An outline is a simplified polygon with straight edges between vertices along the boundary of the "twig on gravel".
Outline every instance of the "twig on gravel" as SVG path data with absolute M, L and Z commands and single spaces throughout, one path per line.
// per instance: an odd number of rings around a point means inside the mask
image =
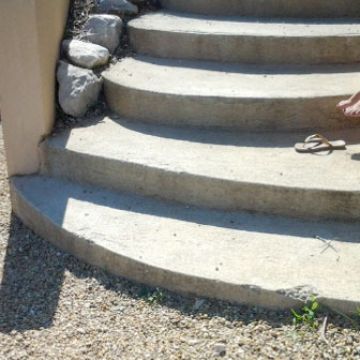
M 326 337 L 326 334 L 328 322 L 328 318 L 327 314 L 324 318 L 323 322 L 319 330 L 320 334 L 320 339 L 324 341 L 327 344 L 329 344 L 329 342 Z

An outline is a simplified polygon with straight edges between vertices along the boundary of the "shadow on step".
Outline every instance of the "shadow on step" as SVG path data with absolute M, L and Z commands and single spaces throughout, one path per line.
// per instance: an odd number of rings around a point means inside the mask
M 335 25 L 344 24 L 348 25 L 355 24 L 353 25 L 359 24 L 356 15 L 355 17 L 327 18 L 323 17 L 315 18 L 303 18 L 285 17 L 279 18 L 277 17 L 261 18 L 260 24 L 280 24 L 284 25 L 289 24 L 306 24 L 307 26 L 312 25 Z M 173 12 L 173 14 L 166 12 L 167 16 L 175 15 L 180 16 L 184 19 L 192 19 L 196 20 L 201 19 L 213 22 L 215 24 L 218 22 L 224 22 L 222 21 L 238 23 L 240 18 L 242 23 L 247 23 L 254 24 L 254 16 L 228 16 L 220 15 L 215 17 L 211 15 L 206 15 L 181 12 L 181 16 L 177 12 Z
M 358 72 L 360 69 L 360 64 L 319 65 L 262 65 L 223 63 L 211 61 L 199 61 L 159 58 L 155 58 L 146 56 L 136 55 L 135 60 L 160 66 L 172 67 L 189 69 L 193 69 L 210 72 L 212 71 L 227 74 L 248 74 L 252 75 L 259 74 L 268 75 L 283 74 L 281 75 L 290 74 L 303 74 L 303 75 L 316 73 L 321 74 L 333 74 L 334 72 L 343 73 L 347 73 Z
M 302 220 L 262 214 L 256 214 L 249 212 L 231 212 L 203 209 L 126 193 L 117 193 L 90 186 L 80 185 L 64 181 L 59 181 L 54 179 L 33 177 L 26 179 L 28 201 L 35 204 L 41 213 L 47 214 L 57 226 L 63 226 L 65 216 L 76 218 L 83 226 L 91 228 L 95 219 L 100 222 L 99 214 L 103 208 L 106 214 L 108 208 L 115 210 L 111 214 L 116 221 L 121 221 L 124 211 L 135 214 L 133 222 L 153 223 L 160 219 L 175 219 L 185 224 L 178 223 L 180 228 L 189 229 L 188 224 L 195 224 L 239 231 L 239 237 L 246 236 L 246 233 L 253 233 L 283 235 L 287 237 L 297 237 L 306 239 L 318 237 L 345 242 L 359 243 L 360 223 L 346 223 L 330 221 L 302 221 Z M 16 178 L 17 186 L 21 185 L 23 179 Z M 82 205 L 70 206 L 73 201 L 82 203 Z M 39 202 L 38 198 L 42 196 L 46 201 Z M 83 214 L 79 213 L 79 209 L 86 209 Z M 84 208 L 83 204 L 93 204 Z M 209 231 L 206 227 L 203 232 Z
M 89 117 L 74 125 L 69 129 L 62 130 L 55 133 L 57 144 L 65 148 L 70 136 L 71 129 L 81 128 L 92 127 L 102 123 L 106 122 L 110 119 L 121 127 L 127 130 L 145 135 L 162 138 L 205 144 L 243 147 L 276 148 L 292 148 L 295 143 L 302 141 L 310 134 L 316 132 L 316 130 L 289 132 L 282 132 L 281 129 L 274 129 L 274 132 L 269 131 L 259 132 L 244 132 L 237 129 L 221 128 L 207 128 L 183 126 L 172 126 L 149 124 L 141 122 L 136 120 L 124 119 L 113 113 L 107 113 L 106 115 Z M 332 130 L 320 132 L 326 137 L 330 139 L 344 139 L 348 145 L 360 144 L 360 126 L 333 131 Z
M 57 309 L 60 292 L 63 281 L 65 266 L 64 260 L 66 255 L 44 242 L 17 219 L 15 215 L 12 214 L 7 248 L 4 262 L 3 275 L 0 288 L 0 332 L 8 333 L 13 330 L 20 331 L 33 330 L 50 327 Z
M 329 221 L 302 221 L 302 220 L 262 214 L 258 214 L 250 212 L 229 212 L 196 208 L 159 200 L 132 195 L 124 194 L 120 195 L 110 192 L 98 191 L 95 189 L 84 192 L 79 189 L 71 194 L 66 194 L 75 199 L 115 209 L 128 211 L 143 215 L 150 215 L 163 218 L 169 218 L 185 222 L 198 224 L 206 226 L 214 226 L 227 229 L 237 230 L 244 233 L 251 232 L 300 237 L 305 239 L 319 237 L 325 239 L 329 239 L 344 242 L 360 243 L 360 239 L 358 235 L 360 232 L 360 225 L 357 223 L 345 223 Z
M 296 142 L 303 141 L 312 131 L 291 133 L 278 131 L 274 132 L 254 132 L 248 133 L 237 130 L 221 129 L 207 129 L 183 127 L 174 127 L 148 124 L 124 119 L 114 116 L 109 116 L 113 121 L 117 122 L 120 126 L 132 131 L 152 136 L 190 142 L 206 144 L 245 147 L 274 148 L 292 148 Z M 330 139 L 344 139 L 348 145 L 360 144 L 360 129 L 358 128 L 341 130 L 333 131 L 322 131 L 323 135 Z

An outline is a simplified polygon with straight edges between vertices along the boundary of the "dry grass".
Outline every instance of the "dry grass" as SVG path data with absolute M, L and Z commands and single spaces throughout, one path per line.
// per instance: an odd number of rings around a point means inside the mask
M 72 0 L 71 2 L 66 30 L 66 37 L 74 37 L 80 33 L 82 27 L 88 18 L 93 9 L 95 5 L 95 0 Z

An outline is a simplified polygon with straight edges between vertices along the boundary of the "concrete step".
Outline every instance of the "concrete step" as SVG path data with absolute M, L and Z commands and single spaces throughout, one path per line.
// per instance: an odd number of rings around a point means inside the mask
M 120 191 L 126 191 L 204 207 L 231 210 L 247 210 L 307 218 L 359 219 L 360 211 L 360 131 L 345 131 L 332 134 L 324 133 L 332 139 L 345 139 L 349 145 L 347 151 L 335 151 L 331 154 L 311 155 L 297 154 L 293 148 L 294 143 L 303 140 L 307 134 L 261 134 L 235 133 L 205 130 L 199 131 L 162 127 L 105 118 L 100 118 L 88 125 L 49 139 L 42 147 L 44 174 L 66 178 L 82 183 L 88 183 Z
M 272 130 L 280 131 L 306 129 L 336 128 L 358 124 L 360 120 L 347 120 L 335 106 L 338 101 L 358 91 L 360 82 L 360 65 L 314 66 L 266 66 L 268 67 L 206 63 L 148 58 L 126 58 L 104 73 L 106 98 L 110 108 L 121 116 L 153 123 L 200 126 L 230 127 L 247 131 Z
M 269 17 L 293 17 L 316 18 L 356 17 L 360 17 L 360 2 L 356 0 L 328 1 L 330 0 L 265 0 L 198 0 L 194 1 L 184 0 L 161 0 L 161 3 L 164 8 L 172 11 L 192 13 L 207 15 L 224 16 L 232 16 Z
M 280 218 L 242 213 L 227 213 L 189 208 L 125 194 L 119 194 L 49 178 L 27 176 L 12 179 L 11 184 L 14 212 L 33 230 L 59 247 L 90 263 L 114 273 L 140 282 L 181 292 L 270 307 L 296 307 L 301 299 L 305 299 L 312 295 L 318 296 L 320 302 L 344 312 L 353 312 L 360 303 L 360 290 L 358 283 L 360 268 L 359 224 L 348 224 L 324 222 L 304 222 Z M 324 240 L 333 240 L 328 248 Z
M 136 52 L 156 57 L 201 60 L 206 60 L 260 64 L 326 64 L 359 62 L 360 56 L 360 22 L 356 20 L 333 19 L 323 20 L 313 20 L 283 19 L 279 20 L 257 19 L 250 19 L 237 17 L 227 18 L 197 16 L 178 13 L 157 12 L 141 16 L 129 22 L 128 27 L 131 45 Z

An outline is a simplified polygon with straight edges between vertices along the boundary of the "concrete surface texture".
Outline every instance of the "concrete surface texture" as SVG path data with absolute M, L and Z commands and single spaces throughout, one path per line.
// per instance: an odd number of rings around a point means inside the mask
M 300 20 L 286 19 L 276 20 L 233 17 L 227 18 L 160 12 L 145 15 L 131 21 L 128 26 L 131 45 L 136 51 L 154 56 L 185 59 L 208 60 L 227 62 L 290 64 L 320 64 L 357 62 L 360 56 L 360 25 L 355 19 L 345 20 Z
M 358 124 L 359 120 L 345 120 L 343 114 L 336 109 L 334 104 L 358 90 L 360 81 L 360 69 L 359 65 L 313 66 L 262 66 L 230 65 L 215 63 L 158 59 L 146 57 L 124 59 L 104 73 L 106 98 L 111 109 L 123 117 L 155 123 L 209 127 L 235 128 L 246 131 L 260 131 L 267 130 L 278 131 L 345 127 Z
M 41 145 L 42 171 L 40 176 L 13 178 L 11 185 L 14 209 L 27 225 L 58 246 L 105 269 L 145 283 L 187 293 L 273 307 L 290 307 L 315 295 L 321 302 L 344 312 L 353 312 L 360 303 L 358 282 L 360 245 L 358 240 L 359 190 L 360 177 L 358 169 L 360 133 L 356 128 L 359 122 L 346 120 L 335 108 L 337 101 L 353 93 L 359 86 L 360 28 L 358 20 L 341 18 L 319 19 L 323 3 L 318 0 L 313 19 L 290 18 L 276 19 L 227 17 L 161 12 L 144 15 L 130 22 L 128 27 L 131 44 L 138 53 L 136 57 L 126 58 L 105 72 L 105 96 L 110 108 L 116 115 L 85 120 L 80 127 L 52 137 Z M 320 128 L 331 139 L 342 139 L 349 143 L 346 150 L 322 153 L 316 156 L 296 154 L 292 146 Z
M 53 243 L 87 261 L 121 275 L 156 286 L 164 286 L 172 290 L 217 298 L 258 304 L 273 308 L 297 306 L 300 301 L 314 294 L 324 304 L 346 312 L 355 311 L 359 298 L 359 291 L 356 279 L 360 270 L 360 263 L 354 253 L 359 251 L 360 245 L 357 239 L 360 224 L 307 223 L 279 218 L 248 214 L 216 212 L 180 206 L 120 193 L 113 193 L 98 189 L 44 177 L 13 178 L 12 188 L 15 210 L 22 215 L 24 222 Z M 322 252 L 325 243 L 315 238 L 314 234 L 333 242 L 336 252 L 332 249 Z
M 96 125 L 74 129 L 59 136 L 50 139 L 43 146 L 44 174 L 64 177 L 81 182 L 89 182 L 116 190 L 135 192 L 199 206 L 228 210 L 248 210 L 311 218 L 330 218 L 357 219 L 360 211 L 360 164 L 357 158 L 360 152 L 359 139 L 360 131 L 342 131 L 329 134 L 332 138 L 346 139 L 349 143 L 347 151 L 337 151 L 330 156 L 313 156 L 297 154 L 293 148 L 295 142 L 306 137 L 306 133 L 282 134 L 271 133 L 255 134 L 248 133 L 236 134 L 227 132 L 203 130 L 199 132 L 192 130 L 141 124 L 102 117 Z

